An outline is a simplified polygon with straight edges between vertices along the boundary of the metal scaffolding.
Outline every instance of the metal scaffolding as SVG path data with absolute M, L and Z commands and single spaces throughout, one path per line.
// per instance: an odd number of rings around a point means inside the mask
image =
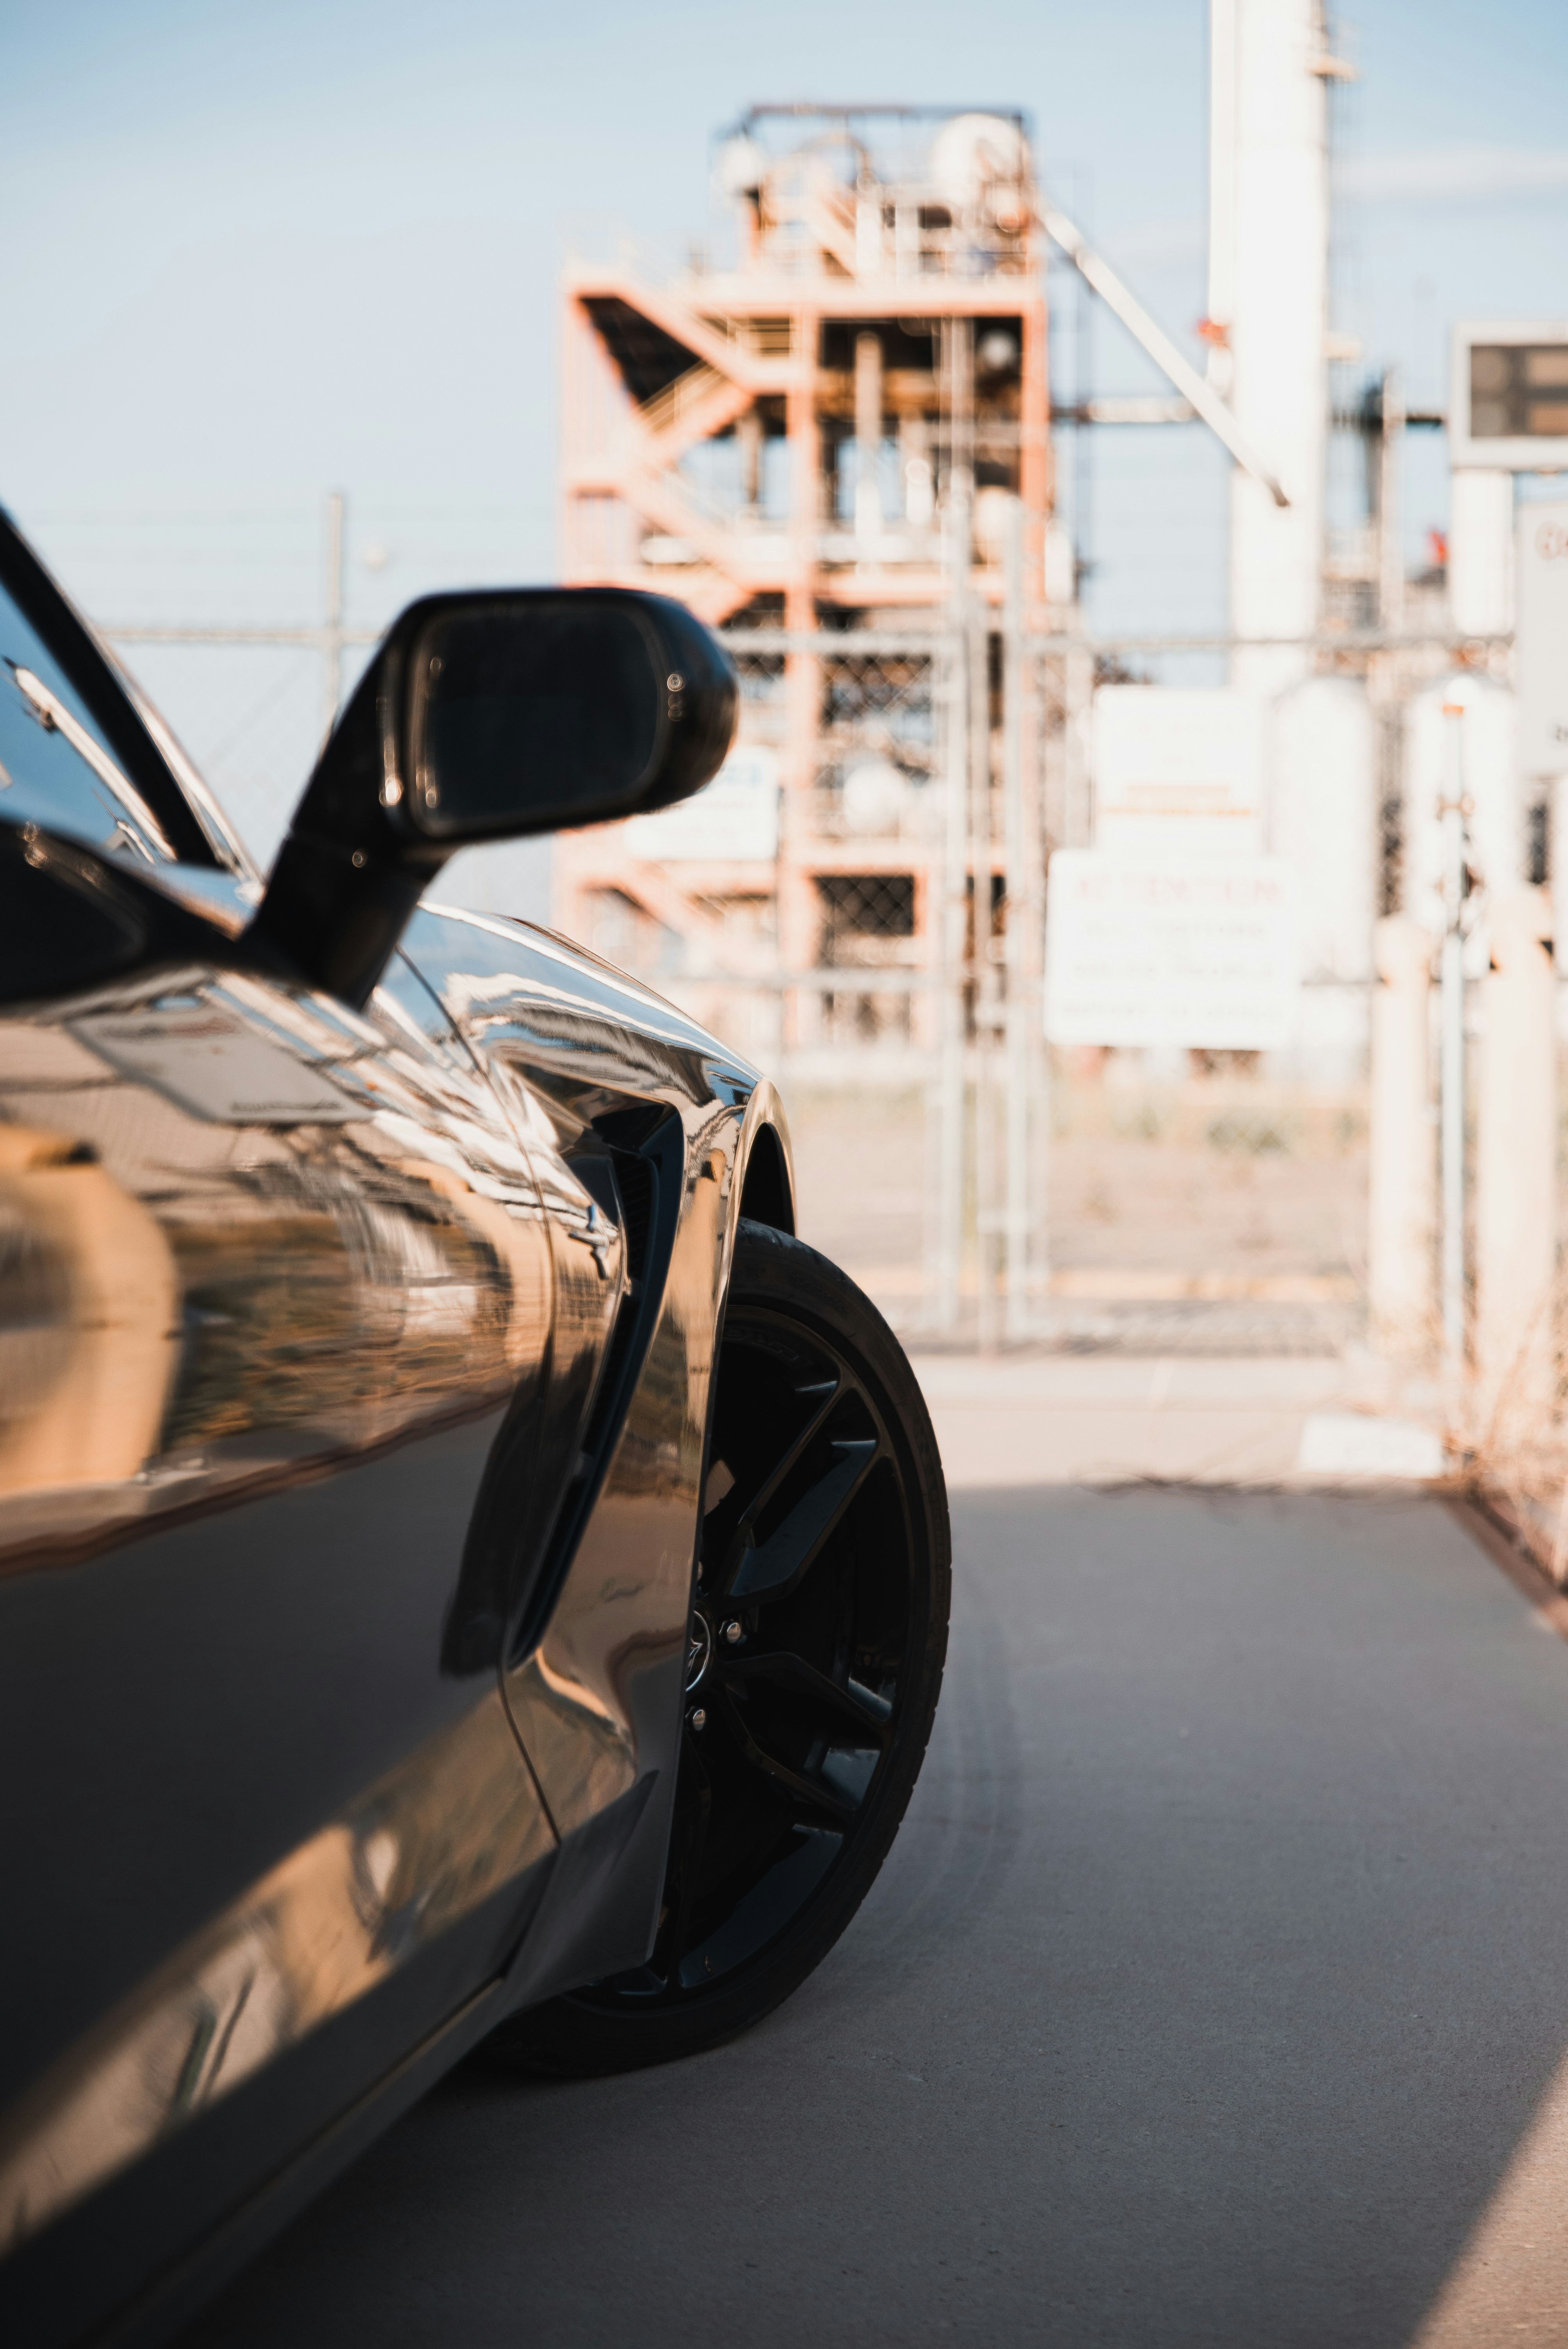
M 721 145 L 718 171 L 740 214 L 738 264 L 653 284 L 628 265 L 573 264 L 563 279 L 562 543 L 564 576 L 673 592 L 725 631 L 743 678 L 742 765 L 755 781 L 749 814 L 738 786 L 727 827 L 715 802 L 705 833 L 635 823 L 561 841 L 555 864 L 555 920 L 656 980 L 768 1064 L 789 1063 L 796 1081 L 924 1087 L 932 1126 L 924 1318 L 938 1330 L 958 1326 L 961 1291 L 978 1294 L 982 1337 L 1025 1329 L 1040 1202 L 1030 1195 L 1043 1087 L 1038 997 L 1044 665 L 1024 655 L 1025 636 L 1074 625 L 1045 594 L 1051 492 L 1044 239 L 1026 120 L 1004 110 L 754 108 Z

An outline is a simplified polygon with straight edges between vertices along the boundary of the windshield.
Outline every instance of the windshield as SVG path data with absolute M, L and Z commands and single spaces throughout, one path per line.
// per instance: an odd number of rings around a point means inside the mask
M 0 823 L 37 824 L 129 865 L 163 871 L 184 863 L 246 874 L 250 866 L 215 805 L 163 724 L 108 662 L 13 531 L 0 518 Z

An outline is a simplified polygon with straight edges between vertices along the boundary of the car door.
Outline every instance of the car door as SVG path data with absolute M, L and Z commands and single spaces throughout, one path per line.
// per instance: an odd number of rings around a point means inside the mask
M 500 1696 L 487 1609 L 503 1609 L 544 1405 L 554 1272 L 539 1191 L 518 1138 L 407 965 L 397 963 L 361 1014 L 315 991 L 232 968 L 221 916 L 243 883 L 185 847 L 201 829 L 129 780 L 126 732 L 103 722 L 107 688 L 0 591 L 0 926 L 6 937 L 0 1039 L 0 1754 L 6 1915 L 0 2008 L 0 2228 L 10 2293 L 45 2337 L 67 2339 L 157 2271 L 469 2002 L 504 1967 L 540 1898 L 555 1837 Z M 83 892 L 113 895 L 117 870 L 143 893 L 212 905 L 220 919 L 184 923 L 184 958 L 109 978 L 72 954 Z

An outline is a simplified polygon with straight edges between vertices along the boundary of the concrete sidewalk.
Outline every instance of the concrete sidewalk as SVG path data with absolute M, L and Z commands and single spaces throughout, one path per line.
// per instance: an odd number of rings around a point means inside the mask
M 951 1489 L 998 1489 L 1061 1485 L 1110 1485 L 1144 1480 L 1249 1485 L 1425 1482 L 1443 1474 L 1442 1444 L 1432 1427 L 1360 1408 L 1368 1384 L 1362 1366 L 1330 1357 L 1234 1358 L 1042 1355 L 985 1358 L 922 1352 L 913 1360 L 934 1419 Z

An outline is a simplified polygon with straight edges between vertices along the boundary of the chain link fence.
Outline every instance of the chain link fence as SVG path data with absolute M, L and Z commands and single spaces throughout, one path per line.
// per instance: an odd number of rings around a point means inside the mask
M 670 862 L 651 903 L 627 872 L 606 875 L 579 935 L 687 1006 L 782 1080 L 796 1127 L 807 1230 L 860 1277 L 898 1323 L 936 1343 L 999 1340 L 1137 1352 L 1335 1351 L 1362 1327 L 1367 1103 L 1359 1077 L 1321 1085 L 1237 1057 L 1047 1052 L 1041 1016 L 1045 871 L 1051 849 L 1096 837 L 1088 712 L 1097 681 L 1153 677 L 1172 661 L 1220 663 L 1233 647 L 1222 634 L 1089 644 L 1078 637 L 1026 637 L 993 606 L 989 616 L 922 615 L 926 628 L 730 629 L 747 747 L 770 755 L 781 787 L 778 846 L 748 865 Z M 273 628 L 263 612 L 284 579 L 308 603 L 309 547 L 293 565 L 235 569 L 235 625 L 198 629 L 163 623 L 109 573 L 94 598 L 112 640 L 170 720 L 265 865 L 319 747 L 328 677 L 349 689 L 375 629 L 336 621 Z M 1382 748 L 1374 824 L 1378 912 L 1408 895 L 1410 824 L 1405 719 L 1414 697 L 1437 687 L 1458 647 L 1436 627 L 1393 648 L 1369 632 L 1342 632 L 1302 647 L 1313 670 L 1366 678 Z M 1506 646 L 1465 646 L 1470 673 L 1506 682 Z M 1531 808 L 1529 874 L 1546 871 L 1548 813 Z M 543 910 L 509 878 L 495 905 Z M 71 577 L 71 547 L 49 551 Z

